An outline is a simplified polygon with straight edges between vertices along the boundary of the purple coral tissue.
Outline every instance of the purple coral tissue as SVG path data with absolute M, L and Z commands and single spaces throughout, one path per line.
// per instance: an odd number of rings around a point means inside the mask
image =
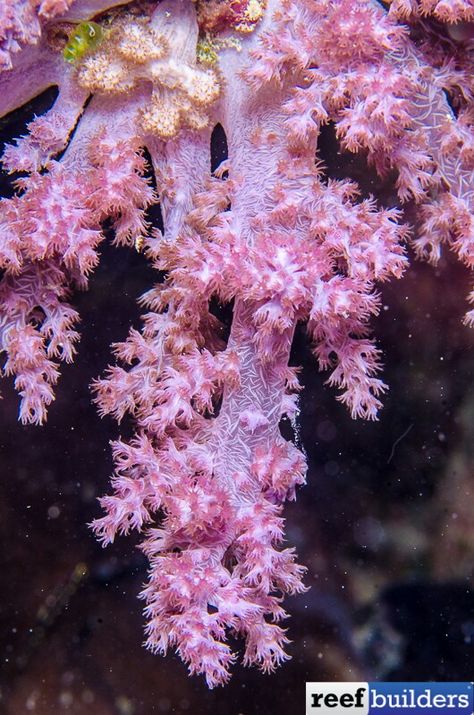
M 280 419 L 297 414 L 298 370 L 287 365 L 296 323 L 304 322 L 319 368 L 331 370 L 328 380 L 353 416 L 375 420 L 385 385 L 377 375 L 381 359 L 367 325 L 380 306 L 376 283 L 401 276 L 408 264 L 404 246 L 412 230 L 415 252 L 435 263 L 445 243 L 471 268 L 474 264 L 473 179 L 473 8 L 471 0 L 397 0 L 385 3 L 368 0 L 253 0 L 236 4 L 220 0 L 168 0 L 124 5 L 112 0 L 6 0 L 0 10 L 0 113 L 4 115 L 54 84 L 60 91 L 51 110 L 29 123 L 28 134 L 4 149 L 3 166 L 8 172 L 22 171 L 17 196 L 0 202 L 0 349 L 5 354 L 4 372 L 13 376 L 21 398 L 20 420 L 42 424 L 59 375 L 59 362 L 74 359 L 78 315 L 69 302 L 75 289 L 84 289 L 98 261 L 104 219 L 113 222 L 115 242 L 143 251 L 166 278 L 143 295 L 144 326 L 114 348 L 118 363 L 93 385 L 100 414 L 131 415 L 137 428 L 133 439 L 112 444 L 116 465 L 111 494 L 100 499 L 104 513 L 92 526 L 104 545 L 134 528 L 143 534 L 142 548 L 150 560 L 149 581 L 144 589 L 147 647 L 161 654 L 174 647 L 193 673 L 203 673 L 210 687 L 226 682 L 235 655 L 226 640 L 231 633 L 245 641 L 244 662 L 270 672 L 287 658 L 282 595 L 303 591 L 303 568 L 284 541 L 283 504 L 305 480 L 305 456 L 279 433 Z M 402 221 L 401 207 L 383 208 L 370 198 L 361 199 L 355 182 L 327 180 L 316 154 L 321 125 L 332 121 L 342 150 L 363 153 L 381 176 L 394 175 L 400 202 L 417 203 L 418 224 L 412 228 Z M 210 175 L 210 136 L 217 122 L 225 129 L 229 158 Z M 209 305 L 216 300 L 232 308 L 232 325 L 227 343 Z M 146 223 L 146 208 L 159 200 L 165 232 Z M 157 181 L 156 194 L 145 177 L 144 148 L 149 152 Z M 64 48 L 69 47 L 76 61 L 66 62 Z

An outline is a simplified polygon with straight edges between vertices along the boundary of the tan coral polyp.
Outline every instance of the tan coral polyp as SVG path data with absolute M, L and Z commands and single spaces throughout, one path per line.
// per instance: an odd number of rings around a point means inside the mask
M 164 58 L 169 52 L 169 47 L 166 39 L 152 28 L 148 28 L 136 23 L 122 27 L 119 39 L 116 46 L 119 54 L 128 62 L 132 64 L 144 64 L 152 60 L 159 60 Z
M 78 68 L 78 83 L 91 92 L 114 94 L 127 93 L 140 82 L 151 82 L 153 89 L 148 105 L 142 108 L 141 121 L 144 132 L 158 136 L 163 139 L 170 139 L 177 135 L 182 125 L 198 130 L 203 129 L 210 122 L 204 109 L 218 99 L 221 89 L 217 74 L 213 70 L 203 69 L 196 65 L 196 54 L 191 64 L 189 57 L 184 61 L 178 49 L 144 19 L 121 19 L 108 29 L 106 38 L 97 50 L 85 57 Z
M 164 139 L 169 139 L 177 134 L 181 125 L 179 108 L 175 102 L 161 93 L 154 92 L 149 105 L 142 113 L 141 122 L 143 129 L 148 133 L 157 135 Z

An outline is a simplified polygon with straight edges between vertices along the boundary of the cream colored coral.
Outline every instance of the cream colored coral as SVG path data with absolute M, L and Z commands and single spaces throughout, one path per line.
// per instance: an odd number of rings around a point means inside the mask
M 127 69 L 121 61 L 107 56 L 103 51 L 94 55 L 88 56 L 79 68 L 78 77 L 79 84 L 84 88 L 94 93 L 98 92 L 105 93 L 125 93 L 134 87 L 135 81 L 127 71 Z
M 261 20 L 264 14 L 265 4 L 266 6 L 265 0 L 249 0 L 241 21 L 240 23 L 235 26 L 235 29 L 246 34 L 254 31 L 256 23 Z
M 91 92 L 118 94 L 126 93 L 138 85 L 146 86 L 147 81 L 152 85 L 150 100 L 140 113 L 144 132 L 156 135 L 163 139 L 169 139 L 177 135 L 182 126 L 200 130 L 208 124 L 207 108 L 219 97 L 220 87 L 217 73 L 210 68 L 197 65 L 196 48 L 197 37 L 187 15 L 176 12 L 162 11 L 167 0 L 158 7 L 162 17 L 156 11 L 152 19 L 133 16 L 123 16 L 112 23 L 105 33 L 104 39 L 96 50 L 88 54 L 81 62 L 77 70 L 78 83 Z
M 208 117 L 205 112 L 196 108 L 185 94 L 180 96 L 175 93 L 159 91 L 154 91 L 149 104 L 142 112 L 141 121 L 143 129 L 148 133 L 160 136 L 163 140 L 173 138 L 179 131 L 184 126 L 197 130 L 203 129 L 208 123 Z
M 204 70 L 201 69 L 192 71 L 184 80 L 183 85 L 186 92 L 191 99 L 198 104 L 206 106 L 210 104 L 216 99 L 219 94 L 220 88 L 215 72 L 212 70 Z
M 165 139 L 173 138 L 178 132 L 181 125 L 179 106 L 172 96 L 166 93 L 153 92 L 150 103 L 142 113 L 142 125 L 146 133 L 155 134 Z
M 143 64 L 152 60 L 161 59 L 167 55 L 169 51 L 169 47 L 164 37 L 162 36 L 152 28 L 136 23 L 131 22 L 123 27 L 120 34 L 120 39 L 117 44 L 117 49 L 120 56 L 129 62 L 134 63 Z

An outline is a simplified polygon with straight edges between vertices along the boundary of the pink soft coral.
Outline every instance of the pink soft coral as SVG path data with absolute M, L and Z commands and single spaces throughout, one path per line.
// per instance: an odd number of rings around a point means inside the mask
M 432 16 L 443 22 L 454 23 L 462 21 L 472 21 L 474 18 L 474 3 L 470 0 L 391 0 L 391 6 L 390 11 L 395 15 L 404 18 L 408 18 L 412 16 Z
M 4 232 L 4 243 L 0 250 L 0 264 L 5 270 L 0 286 L 2 297 L 2 316 L 0 334 L 0 346 L 7 355 L 6 372 L 16 376 L 16 385 L 22 397 L 20 416 L 23 422 L 42 423 L 46 416 L 46 408 L 53 399 L 52 385 L 56 383 L 59 374 L 53 359 L 72 361 L 78 334 L 70 329 L 78 321 L 78 314 L 67 303 L 71 284 L 84 289 L 87 285 L 87 277 L 98 261 L 97 246 L 102 239 L 100 223 L 105 216 L 115 217 L 116 242 L 134 241 L 144 230 L 143 210 L 152 199 L 152 191 L 140 174 L 143 169 L 143 161 L 132 142 L 124 143 L 122 134 L 110 147 L 98 134 L 93 152 L 81 158 L 82 170 L 78 177 L 71 174 L 67 157 L 60 163 L 51 161 L 49 174 L 41 175 L 34 172 L 27 181 L 22 181 L 26 191 L 22 196 L 2 201 L 0 205 L 0 226 Z
M 415 46 L 406 27 L 375 2 L 314 0 L 272 2 L 240 41 L 241 52 L 229 33 L 212 38 L 220 71 L 197 68 L 198 28 L 194 6 L 187 0 L 140 4 L 141 19 L 127 7 L 106 25 L 107 44 L 84 61 L 94 72 L 94 95 L 86 106 L 88 83 L 45 40 L 15 56 L 15 70 L 0 77 L 0 101 L 6 113 L 46 87 L 57 84 L 60 94 L 50 112 L 32 122 L 29 135 L 4 151 L 5 167 L 31 173 L 18 184 L 24 193 L 0 203 L 1 279 L 0 346 L 7 356 L 5 370 L 15 376 L 22 398 L 21 419 L 41 423 L 58 375 L 57 361 L 73 358 L 77 315 L 68 303 L 72 287 L 84 287 L 97 262 L 102 222 L 111 218 L 117 242 L 141 247 L 166 278 L 143 296 L 144 327 L 114 347 L 118 362 L 94 387 L 100 411 L 121 420 L 128 413 L 136 422 L 136 436 L 113 444 L 116 467 L 111 494 L 101 499 L 105 514 L 92 525 L 104 545 L 135 528 L 144 534 L 143 549 L 150 559 L 150 576 L 145 590 L 148 647 L 161 653 L 174 646 L 193 673 L 203 673 L 210 687 L 227 681 L 234 656 L 227 641 L 230 632 L 246 639 L 244 662 L 270 671 L 287 658 L 282 595 L 301 591 L 303 570 L 284 543 L 282 505 L 305 480 L 304 455 L 280 434 L 280 419 L 297 415 L 298 370 L 287 367 L 295 326 L 304 321 L 317 359 L 354 417 L 376 418 L 385 384 L 377 377 L 381 356 L 370 334 L 369 321 L 380 309 L 376 283 L 401 276 L 408 263 L 403 248 L 408 231 L 397 208 L 379 208 L 373 198 L 361 199 L 354 182 L 326 180 L 315 159 L 321 124 L 332 121 L 343 149 L 364 153 L 382 176 L 396 171 L 399 198 L 420 203 L 421 223 L 414 246 L 433 261 L 446 241 L 472 266 L 472 101 L 468 55 L 453 63 L 450 43 L 426 41 Z M 207 109 L 193 117 L 202 129 L 191 132 L 176 121 L 165 138 L 157 103 L 163 92 L 179 114 L 191 100 Z M 158 65 L 154 45 L 114 65 L 114 41 L 122 42 L 129 24 L 145 38 L 164 37 Z M 148 149 L 157 181 L 165 234 L 149 229 L 143 212 L 157 199 L 146 178 L 142 148 Z M 211 128 L 219 122 L 226 132 L 229 159 L 210 175 Z M 215 298 L 233 313 L 228 342 L 210 306 Z M 91 2 L 76 3 L 65 19 L 91 18 Z M 452 90 L 459 119 L 452 112 L 442 89 Z M 151 107 L 160 121 L 143 123 Z
M 41 35 L 41 20 L 48 20 L 64 13 L 72 4 L 73 0 L 2 0 L 0 7 L 0 68 L 9 70 L 12 66 L 11 55 L 19 51 L 22 45 L 36 43 Z

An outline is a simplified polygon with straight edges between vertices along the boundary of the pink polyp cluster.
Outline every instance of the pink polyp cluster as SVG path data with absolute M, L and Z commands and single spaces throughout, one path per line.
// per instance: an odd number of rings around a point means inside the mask
M 41 27 L 42 21 L 47 21 L 66 12 L 74 0 L 3 0 L 0 9 L 0 69 L 12 69 L 12 56 L 21 50 L 22 46 L 37 43 L 41 35 Z
M 471 0 L 390 0 L 391 4 L 390 10 L 394 15 L 402 18 L 419 17 L 428 17 L 432 16 L 438 20 L 450 23 L 456 23 L 464 21 L 472 21 L 474 18 L 474 7 Z
M 284 540 L 283 504 L 305 480 L 306 464 L 302 451 L 281 435 L 280 421 L 298 416 L 298 369 L 288 365 L 295 326 L 304 323 L 317 361 L 354 417 L 376 419 L 385 385 L 378 375 L 381 354 L 371 335 L 370 320 L 381 309 L 377 283 L 401 276 L 408 265 L 404 246 L 410 234 L 399 207 L 381 207 L 373 197 L 362 198 L 354 181 L 327 179 L 316 157 L 321 124 L 332 122 L 342 150 L 363 154 L 381 177 L 393 177 L 399 199 L 419 205 L 414 247 L 419 254 L 435 263 L 446 244 L 471 268 L 474 262 L 473 202 L 472 61 L 465 47 L 429 32 L 415 45 L 400 17 L 434 9 L 424 3 L 393 3 L 389 14 L 374 0 L 284 0 L 257 4 L 252 31 L 235 41 L 230 26 L 212 25 L 218 50 L 218 74 L 198 67 L 195 50 L 203 11 L 188 0 L 165 1 L 120 9 L 104 29 L 106 40 L 72 68 L 45 39 L 15 55 L 13 70 L 0 75 L 0 108 L 6 113 L 50 85 L 58 85 L 59 95 L 51 110 L 31 123 L 28 134 L 4 150 L 4 167 L 30 173 L 18 183 L 23 193 L 0 202 L 0 347 L 22 398 L 21 420 L 42 423 L 59 374 L 58 361 L 73 359 L 78 315 L 69 303 L 74 287 L 84 288 L 99 259 L 103 220 L 110 219 L 117 243 L 141 247 L 164 279 L 142 296 L 143 326 L 114 347 L 116 362 L 93 387 L 100 414 L 134 419 L 135 437 L 114 442 L 115 471 L 110 494 L 100 499 L 104 513 L 92 525 L 104 546 L 120 534 L 139 531 L 151 566 L 144 591 L 147 647 L 161 654 L 174 647 L 193 673 L 203 673 L 210 687 L 226 682 L 235 656 L 228 642 L 231 634 L 245 640 L 244 663 L 269 672 L 288 658 L 282 596 L 303 591 L 303 568 Z M 219 122 L 228 144 L 228 158 L 211 174 L 210 131 Z M 186 121 L 181 109 L 200 106 L 207 89 L 212 95 L 200 122 Z M 145 209 L 159 200 L 165 233 L 148 224 Z M 217 301 L 232 315 L 229 339 L 211 306 Z M 156 194 L 147 180 L 143 149 L 148 150 L 157 184 Z M 73 11 L 91 19 L 90 2 L 78 0 Z M 435 11 L 450 7 L 454 19 L 463 3 L 437 3 Z M 156 131 L 152 119 L 173 124 L 171 131 Z M 0 16 L 0 37 L 12 35 Z M 24 4 L 20 4 L 14 22 L 23 22 Z

